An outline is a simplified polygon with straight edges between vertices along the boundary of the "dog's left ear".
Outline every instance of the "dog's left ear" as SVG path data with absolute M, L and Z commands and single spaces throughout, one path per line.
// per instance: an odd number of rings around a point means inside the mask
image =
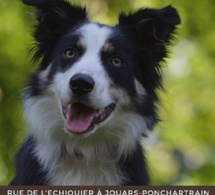
M 158 55 L 159 52 L 159 54 L 161 59 L 157 59 L 157 60 L 161 60 L 165 55 L 165 53 L 163 53 L 163 57 L 160 52 L 165 52 L 165 45 L 169 43 L 173 37 L 176 27 L 176 25 L 180 24 L 180 18 L 178 13 L 176 9 L 170 6 L 168 6 L 161 9 L 148 9 L 150 8 L 141 9 L 134 13 L 129 15 L 121 14 L 119 17 L 119 25 L 123 25 L 124 27 L 129 28 L 136 31 L 139 38 L 140 43 L 147 47 L 151 50 Z M 159 58 L 158 56 L 155 57 Z

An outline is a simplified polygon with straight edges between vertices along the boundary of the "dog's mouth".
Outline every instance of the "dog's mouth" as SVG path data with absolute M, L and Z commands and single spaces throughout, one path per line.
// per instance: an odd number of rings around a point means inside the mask
M 75 102 L 77 103 L 66 105 L 67 104 L 62 104 L 62 111 L 64 116 L 66 120 L 66 128 L 69 132 L 79 134 L 85 133 L 90 131 L 94 129 L 96 124 L 98 124 L 104 122 L 111 114 L 115 109 L 116 105 L 117 104 L 113 103 L 101 110 L 96 110 L 90 107 L 89 107 L 82 103 L 78 102 Z

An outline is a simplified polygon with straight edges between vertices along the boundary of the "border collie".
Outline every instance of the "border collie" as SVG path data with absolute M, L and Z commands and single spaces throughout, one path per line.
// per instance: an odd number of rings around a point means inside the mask
M 147 136 L 147 131 L 151 130 L 159 120 L 157 109 L 158 98 L 157 90 L 162 89 L 161 66 L 167 56 L 167 48 L 173 38 L 180 20 L 178 13 L 173 7 L 169 6 L 159 9 L 142 8 L 133 13 L 119 15 L 118 25 L 112 26 L 89 22 L 86 9 L 62 0 L 23 0 L 24 4 L 36 7 L 37 22 L 34 28 L 33 35 L 35 39 L 35 52 L 33 60 L 39 62 L 39 67 L 30 77 L 24 97 L 24 109 L 28 130 L 28 135 L 17 155 L 16 175 L 10 185 L 148 185 L 150 180 L 144 155 L 141 145 L 141 138 Z

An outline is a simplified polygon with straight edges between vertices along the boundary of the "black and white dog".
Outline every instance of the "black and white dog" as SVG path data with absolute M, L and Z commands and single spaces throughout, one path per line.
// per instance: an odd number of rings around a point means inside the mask
M 35 6 L 37 11 L 36 16 L 38 22 L 34 27 L 34 37 L 36 41 L 34 60 L 41 62 L 38 70 L 30 76 L 29 83 L 25 93 L 24 104 L 24 110 L 29 132 L 26 140 L 18 152 L 17 159 L 16 176 L 10 185 L 149 185 L 149 177 L 146 163 L 141 145 L 141 138 L 146 136 L 148 130 L 152 129 L 159 119 L 157 112 L 157 103 L 159 99 L 157 95 L 157 89 L 162 88 L 161 65 L 167 55 L 167 47 L 170 43 L 180 19 L 176 10 L 170 6 L 160 9 L 141 9 L 134 13 L 128 14 L 120 14 L 118 25 L 110 26 L 88 22 L 87 14 L 85 9 L 62 0 L 22 0 L 25 4 Z

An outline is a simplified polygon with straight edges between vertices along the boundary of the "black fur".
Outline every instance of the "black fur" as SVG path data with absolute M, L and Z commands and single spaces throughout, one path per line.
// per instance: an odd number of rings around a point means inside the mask
M 46 177 L 46 172 L 43 168 L 39 163 L 37 158 L 33 152 L 33 148 L 34 148 L 36 143 L 33 137 L 29 137 L 22 146 L 19 151 L 16 158 L 16 163 L 17 161 L 16 168 L 16 175 L 10 185 L 47 185 L 45 175 Z

